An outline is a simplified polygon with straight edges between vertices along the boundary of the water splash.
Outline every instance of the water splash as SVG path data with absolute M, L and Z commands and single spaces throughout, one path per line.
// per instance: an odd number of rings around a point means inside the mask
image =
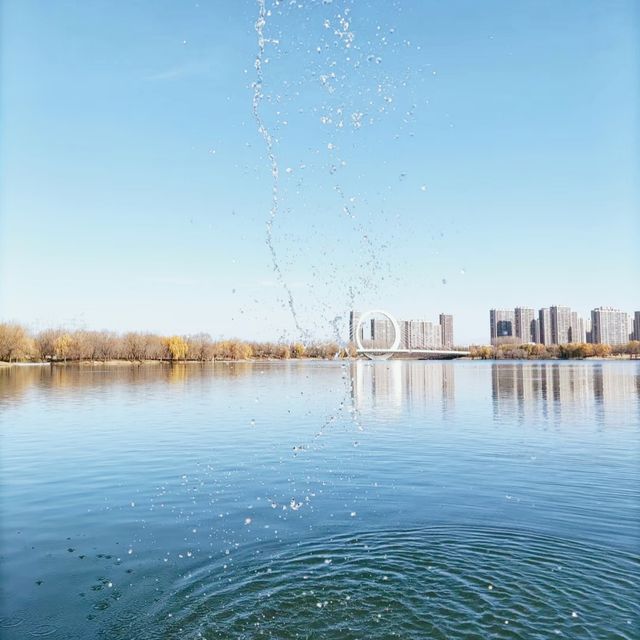
M 299 321 L 292 292 L 283 275 L 278 258 L 274 242 L 273 227 L 278 215 L 279 205 L 279 165 L 275 150 L 274 139 L 262 117 L 260 109 L 260 105 L 264 96 L 263 91 L 264 78 L 263 71 L 266 45 L 274 41 L 265 38 L 264 29 L 266 25 L 267 13 L 265 0 L 257 0 L 259 9 L 258 17 L 254 25 L 257 37 L 258 51 L 255 61 L 256 79 L 253 84 L 252 111 L 259 132 L 266 146 L 267 154 L 271 169 L 272 181 L 272 194 L 270 211 L 266 224 L 266 241 L 270 254 L 273 268 L 279 283 L 284 289 L 291 314 L 296 328 L 302 337 L 308 337 L 308 333 L 304 330 Z

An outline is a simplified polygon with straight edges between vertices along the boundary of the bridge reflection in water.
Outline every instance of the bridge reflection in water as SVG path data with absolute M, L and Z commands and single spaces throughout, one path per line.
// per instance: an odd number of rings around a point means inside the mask
M 406 362 L 394 361 L 353 361 L 352 366 L 352 391 L 355 407 L 358 411 L 381 408 L 387 411 L 402 410 L 408 406 L 419 406 L 432 407 L 441 404 L 443 409 L 453 405 L 455 393 L 455 368 L 452 362 Z
M 355 408 L 365 413 L 375 410 L 381 419 L 422 406 L 432 411 L 449 412 L 455 410 L 456 394 L 463 405 L 473 398 L 478 404 L 485 404 L 487 412 L 497 421 L 514 421 L 518 422 L 535 419 L 545 422 L 615 425 L 617 420 L 640 419 L 640 366 L 632 362 L 559 361 L 549 362 L 538 361 L 500 362 L 470 361 L 453 362 L 387 361 L 359 361 L 351 362 L 352 394 Z

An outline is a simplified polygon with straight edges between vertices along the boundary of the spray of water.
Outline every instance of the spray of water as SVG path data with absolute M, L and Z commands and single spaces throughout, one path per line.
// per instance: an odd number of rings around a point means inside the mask
M 265 144 L 272 175 L 272 192 L 271 205 L 266 225 L 266 241 L 270 254 L 273 268 L 279 283 L 284 289 L 288 304 L 296 329 L 303 338 L 307 338 L 307 333 L 300 324 L 297 313 L 292 292 L 283 275 L 278 258 L 274 242 L 273 227 L 278 215 L 279 205 L 279 165 L 275 150 L 274 139 L 262 117 L 260 107 L 263 97 L 263 85 L 264 81 L 263 68 L 266 45 L 272 42 L 264 36 L 264 30 L 266 25 L 267 15 L 265 0 L 257 0 L 259 9 L 255 27 L 257 38 L 258 51 L 255 61 L 256 79 L 253 83 L 252 111 L 259 132 Z

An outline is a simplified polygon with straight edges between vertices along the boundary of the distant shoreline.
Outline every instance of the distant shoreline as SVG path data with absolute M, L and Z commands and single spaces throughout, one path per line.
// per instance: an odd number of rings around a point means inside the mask
M 299 362 L 331 362 L 336 358 L 302 357 L 300 358 L 262 358 L 199 360 L 182 360 L 178 361 L 164 360 L 142 360 L 138 361 L 122 360 L 110 360 L 102 361 L 98 360 L 34 362 L 8 362 L 0 361 L 0 369 L 35 367 L 61 367 L 92 368 L 105 366 L 110 367 L 170 366 L 228 364 L 280 363 Z M 456 360 L 512 363 L 517 362 L 561 362 L 592 361 L 596 362 L 607 361 L 633 361 L 640 360 L 628 354 L 601 356 L 597 356 L 582 358 L 493 358 L 479 358 L 463 357 Z M 381 360 L 377 362 L 406 361 L 417 362 L 432 361 L 453 361 L 449 359 L 430 358 L 423 360 L 397 358 L 392 360 Z M 356 361 L 375 362 L 363 356 L 359 356 L 351 358 L 339 358 L 340 361 Z
M 104 364 L 117 365 L 172 362 L 247 362 L 301 360 L 343 360 L 365 356 L 353 342 L 331 341 L 296 341 L 258 342 L 235 339 L 214 339 L 207 333 L 184 335 L 164 335 L 136 332 L 118 333 L 106 330 L 99 331 L 79 329 L 53 328 L 32 332 L 23 324 L 0 322 L 0 363 L 55 364 Z M 433 358 L 463 357 L 462 350 L 472 359 L 495 360 L 518 360 L 613 359 L 640 358 L 640 341 L 630 340 L 627 344 L 575 343 L 546 345 L 530 343 L 506 343 L 498 345 L 471 345 L 463 349 L 459 346 L 432 354 Z M 406 353 L 418 359 L 423 352 L 406 349 Z M 382 349 L 372 347 L 374 352 Z

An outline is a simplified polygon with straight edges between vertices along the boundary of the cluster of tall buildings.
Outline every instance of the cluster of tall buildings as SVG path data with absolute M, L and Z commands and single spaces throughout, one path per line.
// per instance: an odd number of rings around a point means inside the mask
M 640 340 L 640 311 L 636 311 L 633 317 L 623 311 L 608 307 L 599 307 L 592 310 L 588 319 L 584 319 L 569 307 L 561 306 L 551 306 L 537 311 L 532 308 L 490 309 L 490 333 L 492 345 L 521 343 L 534 343 L 546 345 L 577 343 L 590 343 L 616 345 L 625 344 L 630 340 Z
M 453 329 L 453 315 L 441 313 L 438 323 L 425 320 L 396 320 L 400 332 L 398 350 L 445 349 L 452 349 L 454 344 Z M 396 338 L 394 322 L 389 318 L 383 315 L 374 315 L 361 323 L 362 314 L 353 310 L 350 315 L 350 339 L 356 343 L 356 334 L 359 330 L 360 343 L 368 348 L 377 349 L 391 348 Z
M 401 338 L 400 349 L 451 349 L 453 346 L 453 316 L 448 314 L 440 314 L 438 324 L 425 320 L 401 320 L 399 323 L 401 330 Z

